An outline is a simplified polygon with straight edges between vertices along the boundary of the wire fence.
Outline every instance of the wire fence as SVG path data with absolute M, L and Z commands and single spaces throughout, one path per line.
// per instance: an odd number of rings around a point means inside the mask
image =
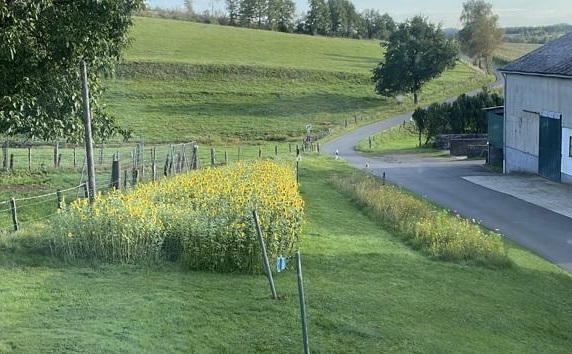
M 209 166 L 218 166 L 260 159 L 294 159 L 302 153 L 320 153 L 320 145 L 312 139 L 307 139 L 299 144 L 291 143 L 257 146 L 246 146 L 199 147 L 195 142 L 148 146 L 138 143 L 131 147 L 111 147 L 99 146 L 94 152 L 94 161 L 96 172 L 96 184 L 97 192 L 105 193 L 115 188 L 124 189 L 134 188 L 140 182 L 152 181 Z M 16 144 L 4 143 L 2 149 L 5 164 L 3 168 L 4 173 L 16 172 L 20 170 L 34 170 L 49 171 L 68 169 L 72 174 L 77 173 L 77 184 L 36 195 L 29 191 L 26 196 L 17 196 L 17 192 L 7 200 L 0 200 L 0 234 L 19 230 L 24 226 L 39 222 L 44 222 L 54 216 L 63 205 L 76 199 L 88 197 L 87 182 L 87 170 L 85 155 L 78 147 L 59 144 L 50 147 L 42 146 L 20 146 Z M 2 197 L 8 193 L 0 193 Z

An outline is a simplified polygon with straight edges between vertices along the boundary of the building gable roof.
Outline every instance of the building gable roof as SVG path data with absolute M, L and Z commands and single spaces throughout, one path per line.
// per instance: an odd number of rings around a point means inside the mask
M 515 60 L 501 68 L 500 71 L 510 73 L 535 74 L 553 76 L 568 76 L 572 77 L 572 31 L 562 36 Z

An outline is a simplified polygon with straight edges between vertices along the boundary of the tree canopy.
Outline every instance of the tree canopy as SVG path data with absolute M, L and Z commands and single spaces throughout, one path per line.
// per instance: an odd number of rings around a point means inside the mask
M 80 141 L 83 137 L 80 61 L 85 59 L 89 66 L 93 132 L 96 138 L 106 139 L 119 130 L 112 118 L 106 114 L 98 99 L 101 94 L 100 74 L 111 72 L 122 51 L 129 42 L 127 32 L 132 23 L 130 15 L 144 6 L 144 0 L 37 0 L 31 1 L 9 0 L 0 2 L 0 90 L 0 134 L 19 135 L 46 140 L 66 139 L 70 141 Z
M 388 42 L 382 42 L 381 46 L 386 49 L 385 56 L 377 67 L 373 69 L 373 75 L 372 79 L 375 83 L 375 89 L 378 94 L 388 97 L 404 93 L 413 93 L 415 104 L 418 100 L 418 94 L 421 90 L 423 84 L 438 76 L 445 70 L 455 65 L 458 52 L 456 45 L 452 42 L 447 40 L 440 27 L 430 23 L 424 18 L 419 15 L 407 21 L 398 25 L 396 29 L 390 36 Z
M 469 57 L 475 59 L 481 66 L 481 60 L 485 59 L 485 66 L 488 70 L 490 59 L 494 51 L 501 44 L 503 36 L 503 30 L 499 27 L 498 20 L 498 16 L 492 12 L 492 4 L 486 2 L 482 0 L 469 0 L 463 4 L 463 9 L 460 17 L 463 27 L 459 32 L 458 36 L 463 49 Z

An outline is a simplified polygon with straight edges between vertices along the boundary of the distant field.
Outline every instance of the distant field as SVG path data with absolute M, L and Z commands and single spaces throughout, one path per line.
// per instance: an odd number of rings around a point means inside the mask
M 223 26 L 219 26 L 189 22 L 147 18 L 136 18 L 132 34 L 135 40 L 125 59 L 129 61 L 164 62 L 199 64 L 233 64 L 348 72 L 368 74 L 379 61 L 382 55 L 382 50 L 378 41 L 356 40 L 290 34 Z
M 510 43 L 504 42 L 501 46 L 495 53 L 495 57 L 504 61 L 508 62 L 516 59 L 536 49 L 541 46 L 540 44 L 522 43 Z

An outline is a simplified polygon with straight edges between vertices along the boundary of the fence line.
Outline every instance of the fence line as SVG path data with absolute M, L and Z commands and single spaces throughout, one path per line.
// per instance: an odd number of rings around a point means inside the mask
M 141 143 L 129 151 L 125 148 L 116 148 L 112 154 L 96 149 L 95 163 L 98 167 L 99 173 L 96 177 L 97 192 L 106 192 L 116 188 L 125 189 L 133 188 L 139 183 L 145 181 L 151 181 L 204 167 L 225 165 L 229 163 L 286 156 L 298 157 L 300 153 L 316 152 L 320 154 L 320 146 L 318 142 L 304 140 L 299 144 L 289 143 L 261 146 L 245 146 L 200 148 L 196 143 L 181 143 L 158 146 L 145 146 Z M 71 200 L 85 197 L 85 184 L 87 178 L 85 167 L 81 167 L 81 175 L 79 184 L 75 186 L 42 195 L 17 198 L 13 198 L 9 201 L 1 201 L 0 205 L 7 204 L 8 208 L 0 210 L 0 231 L 13 230 L 18 230 L 21 226 L 47 219 L 57 214 L 55 210 L 65 201 L 65 193 L 74 190 L 79 191 Z M 30 219 L 26 219 L 27 213 L 24 217 L 25 221 L 20 221 L 17 212 L 39 205 L 54 202 L 53 212 Z M 85 166 L 85 157 L 81 156 L 81 165 L 77 164 L 78 154 L 75 148 L 73 154 L 76 165 L 77 172 L 80 173 L 78 166 Z M 16 202 L 24 202 L 49 197 L 54 198 L 34 203 L 28 203 L 19 206 Z M 113 161 L 118 161 L 119 171 L 115 170 Z M 62 161 L 59 153 L 54 168 L 58 168 L 57 161 Z M 109 177 L 104 177 L 101 173 L 109 170 Z M 59 152 L 63 149 L 58 146 Z M 80 194 L 82 187 L 84 192 Z M 11 225 L 5 227 L 5 223 Z

